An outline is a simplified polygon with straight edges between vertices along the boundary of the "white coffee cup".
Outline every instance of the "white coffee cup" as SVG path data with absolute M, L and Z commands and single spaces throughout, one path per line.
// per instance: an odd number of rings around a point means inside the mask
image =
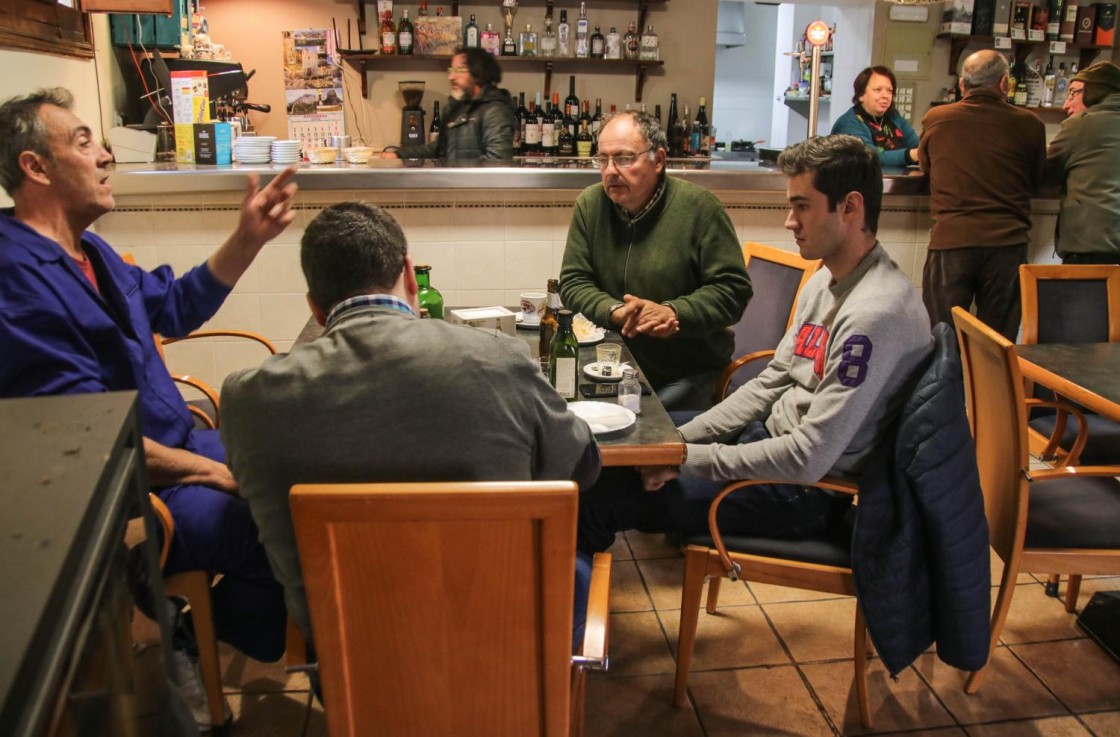
M 546 293 L 532 292 L 527 292 L 520 295 L 520 312 L 522 324 L 532 325 L 538 324 L 545 308 L 547 297 Z

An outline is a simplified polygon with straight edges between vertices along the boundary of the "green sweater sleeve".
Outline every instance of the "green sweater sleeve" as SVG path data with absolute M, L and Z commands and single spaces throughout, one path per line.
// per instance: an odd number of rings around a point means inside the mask
M 621 302 L 621 295 L 614 297 L 600 287 L 595 271 L 591 250 L 592 239 L 588 206 L 593 197 L 600 196 L 595 186 L 582 193 L 577 200 L 568 232 L 560 275 L 560 291 L 563 304 L 574 312 L 579 312 L 596 324 L 609 327 L 609 313 L 611 306 Z

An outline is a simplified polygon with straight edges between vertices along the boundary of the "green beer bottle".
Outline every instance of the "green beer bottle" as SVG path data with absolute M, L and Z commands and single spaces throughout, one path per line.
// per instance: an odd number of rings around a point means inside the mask
M 558 328 L 550 346 L 549 380 L 561 396 L 567 400 L 575 400 L 578 382 L 578 341 L 573 330 L 573 314 L 571 310 L 562 309 L 557 312 Z
M 430 265 L 421 264 L 414 267 L 416 277 L 418 285 L 418 301 L 421 308 L 426 308 L 431 318 L 438 319 L 444 319 L 444 302 L 440 292 L 430 285 Z

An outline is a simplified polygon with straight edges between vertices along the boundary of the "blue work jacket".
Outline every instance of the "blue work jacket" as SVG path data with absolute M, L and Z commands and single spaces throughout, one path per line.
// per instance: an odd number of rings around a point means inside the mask
M 145 436 L 170 447 L 183 447 L 194 423 L 155 346 L 152 333 L 175 337 L 185 335 L 214 315 L 230 291 L 202 263 L 177 280 L 168 265 L 150 272 L 125 263 L 104 240 L 87 230 L 81 239 L 97 276 L 100 295 L 76 264 L 55 241 L 43 236 L 12 216 L 11 209 L 0 211 L 0 398 L 132 390 L 139 392 L 141 430 Z

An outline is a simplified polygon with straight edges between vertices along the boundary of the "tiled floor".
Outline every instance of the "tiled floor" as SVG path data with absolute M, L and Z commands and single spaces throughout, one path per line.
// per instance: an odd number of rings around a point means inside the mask
M 620 536 L 614 548 L 609 672 L 591 676 L 586 699 L 586 736 L 639 736 L 809 735 L 904 734 L 916 737 L 1111 737 L 1120 734 L 1120 667 L 1081 633 L 1058 600 L 1046 597 L 1039 578 L 1021 576 L 1008 621 L 988 679 L 977 696 L 963 694 L 964 675 L 927 653 L 892 681 L 876 660 L 869 675 L 874 730 L 860 728 L 852 683 L 853 600 L 771 586 L 724 583 L 718 614 L 701 613 L 692 674 L 689 679 L 690 708 L 678 709 L 671 704 L 683 558 L 659 536 L 630 533 Z M 262 665 L 226 650 L 222 663 L 227 693 L 235 718 L 232 734 L 242 736 L 327 735 L 322 709 L 311 698 L 303 675 L 286 676 L 281 665 Z M 1083 582 L 1079 607 L 1097 590 L 1120 588 L 1120 578 L 1093 578 Z M 993 566 L 993 581 L 998 583 L 998 563 Z

